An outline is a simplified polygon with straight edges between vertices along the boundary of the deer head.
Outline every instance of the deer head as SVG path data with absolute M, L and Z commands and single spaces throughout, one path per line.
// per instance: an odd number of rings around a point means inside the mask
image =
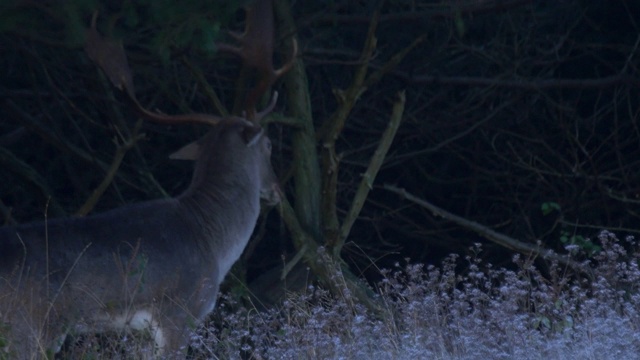
M 247 10 L 246 34 L 236 36 L 242 46 L 221 45 L 220 49 L 240 56 L 245 68 L 256 70 L 261 76 L 247 93 L 241 113 L 225 117 L 206 114 L 165 115 L 147 110 L 136 98 L 131 74 L 122 46 L 101 36 L 96 29 L 96 14 L 87 36 L 86 52 L 117 88 L 123 91 L 138 113 L 150 121 L 167 124 L 207 124 L 212 129 L 201 139 L 186 146 L 174 154 L 174 158 L 195 160 L 195 169 L 191 184 L 184 193 L 174 198 L 138 203 L 89 217 L 64 219 L 0 228 L 0 315 L 11 314 L 0 318 L 14 333 L 8 346 L 19 358 L 26 358 L 36 349 L 58 350 L 67 333 L 146 329 L 152 334 L 157 352 L 173 353 L 188 345 L 189 325 L 201 322 L 214 307 L 219 286 L 232 265 L 240 256 L 250 237 L 258 217 L 261 199 L 268 204 L 278 203 L 281 195 L 270 161 L 271 143 L 259 121 L 276 106 L 277 92 L 263 111 L 255 111 L 259 99 L 291 65 L 296 55 L 278 71 L 273 68 L 273 13 L 271 0 L 259 0 Z

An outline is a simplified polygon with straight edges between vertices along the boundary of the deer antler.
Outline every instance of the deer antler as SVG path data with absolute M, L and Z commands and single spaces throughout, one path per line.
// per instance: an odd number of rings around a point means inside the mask
M 92 18 L 91 27 L 88 32 L 85 49 L 89 57 L 102 69 L 113 84 L 119 89 L 125 92 L 140 115 L 152 121 L 168 124 L 185 123 L 216 125 L 224 121 L 241 122 L 248 126 L 254 126 L 274 108 L 278 96 L 275 92 L 269 104 L 263 111 L 257 112 L 256 107 L 260 98 L 276 80 L 290 69 L 294 63 L 297 52 L 297 43 L 293 40 L 293 50 L 290 60 L 279 69 L 275 69 L 273 65 L 273 49 L 275 33 L 273 7 L 271 0 L 256 0 L 252 6 L 246 8 L 245 32 L 241 34 L 232 31 L 231 35 L 240 43 L 240 47 L 226 44 L 218 44 L 219 50 L 239 56 L 243 61 L 243 69 L 256 72 L 258 81 L 243 99 L 243 110 L 242 117 L 235 116 L 224 118 L 208 114 L 196 113 L 180 115 L 169 115 L 152 112 L 144 108 L 136 98 L 130 68 L 121 42 L 103 38 L 96 29 L 97 11 Z
M 126 93 L 128 97 L 140 115 L 152 121 L 167 124 L 186 123 L 216 125 L 225 120 L 244 122 L 247 126 L 252 124 L 238 117 L 233 117 L 225 119 L 217 116 L 207 114 L 197 113 L 178 115 L 169 115 L 152 112 L 144 108 L 139 102 L 136 97 L 132 79 L 131 71 L 123 48 L 121 42 L 108 39 L 106 39 L 99 34 L 96 28 L 97 12 L 95 12 L 92 18 L 91 27 L 88 32 L 85 46 L 85 50 L 89 57 L 102 69 L 114 86 Z
M 275 104 L 275 96 L 266 109 L 258 113 L 256 111 L 256 106 L 261 97 L 274 82 L 291 68 L 294 63 L 297 52 L 297 43 L 294 38 L 292 56 L 280 69 L 275 69 L 273 63 L 274 42 L 275 34 L 273 7 L 271 0 L 257 0 L 250 6 L 246 7 L 245 33 L 230 32 L 231 36 L 239 42 L 239 47 L 223 43 L 217 45 L 219 50 L 236 55 L 242 59 L 244 69 L 255 71 L 259 80 L 247 94 L 244 100 L 243 108 L 249 121 L 257 123 L 270 112 Z

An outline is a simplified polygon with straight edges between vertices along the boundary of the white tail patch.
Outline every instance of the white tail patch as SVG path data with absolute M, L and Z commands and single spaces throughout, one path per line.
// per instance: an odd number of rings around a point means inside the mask
M 158 323 L 153 317 L 152 313 L 145 309 L 136 311 L 132 314 L 121 314 L 111 318 L 111 325 L 114 330 L 137 331 L 149 331 L 149 333 L 152 337 L 157 351 L 161 353 L 166 344 L 166 340 L 164 337 L 163 332 Z

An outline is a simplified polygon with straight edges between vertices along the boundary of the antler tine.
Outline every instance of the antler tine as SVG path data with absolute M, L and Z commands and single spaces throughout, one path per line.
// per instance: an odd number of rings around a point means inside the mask
M 276 79 L 283 75 L 291 69 L 295 62 L 298 50 L 298 46 L 297 42 L 295 38 L 293 38 L 292 41 L 292 53 L 289 60 L 284 64 L 282 65 L 280 69 L 276 70 L 273 71 L 276 77 Z
M 158 123 L 171 125 L 176 124 L 194 124 L 213 125 L 217 125 L 228 119 L 225 118 L 203 113 L 195 113 L 180 115 L 169 115 L 150 111 L 141 106 L 135 97 L 130 97 L 134 104 L 136 109 L 140 115 L 149 120 Z
M 271 99 L 269 103 L 266 108 L 259 112 L 255 114 L 254 119 L 254 123 L 258 123 L 267 115 L 272 112 L 277 102 L 278 96 L 279 95 L 277 91 L 274 91 Z
M 137 112 L 143 117 L 152 121 L 164 124 L 180 124 L 187 123 L 196 124 L 217 125 L 225 119 L 212 115 L 199 113 L 179 115 L 169 115 L 152 112 L 146 109 L 140 104 L 135 95 L 131 72 L 123 47 L 121 42 L 103 38 L 98 32 L 96 26 L 98 12 L 96 10 L 92 17 L 91 26 L 88 31 L 85 46 L 85 50 L 90 58 L 100 67 L 115 87 L 126 93 L 127 97 L 133 104 Z
M 245 32 L 241 34 L 233 32 L 229 34 L 239 42 L 239 46 L 224 44 L 217 44 L 220 51 L 232 53 L 242 59 L 244 68 L 255 71 L 258 76 L 257 82 L 247 94 L 244 101 L 244 112 L 248 120 L 256 124 L 267 114 L 271 111 L 275 104 L 273 99 L 267 108 L 259 113 L 255 109 L 260 99 L 279 77 L 288 71 L 294 64 L 297 52 L 297 43 L 294 39 L 292 57 L 279 69 L 275 69 L 273 63 L 274 42 L 275 32 L 272 0 L 256 0 L 252 5 L 246 8 Z
M 297 42 L 293 40 L 293 49 L 291 57 L 280 69 L 275 69 L 273 65 L 274 39 L 275 35 L 273 6 L 271 0 L 257 0 L 252 6 L 247 7 L 246 24 L 244 33 L 230 33 L 240 43 L 240 47 L 226 44 L 217 44 L 221 51 L 228 52 L 240 57 L 243 61 L 243 67 L 256 72 L 258 76 L 257 82 L 247 93 L 243 102 L 244 113 L 242 121 L 257 125 L 261 119 L 273 110 L 278 96 L 276 92 L 267 107 L 259 113 L 256 109 L 257 103 L 278 78 L 291 69 L 295 61 L 298 49 Z M 185 123 L 215 125 L 226 121 L 237 122 L 242 119 L 235 117 L 224 118 L 213 115 L 199 113 L 179 115 L 170 115 L 152 112 L 142 106 L 135 95 L 131 71 L 121 42 L 103 38 L 96 30 L 97 12 L 92 17 L 91 26 L 87 34 L 85 49 L 89 57 L 102 69 L 114 86 L 123 91 L 141 116 L 151 121 L 164 124 L 180 124 Z

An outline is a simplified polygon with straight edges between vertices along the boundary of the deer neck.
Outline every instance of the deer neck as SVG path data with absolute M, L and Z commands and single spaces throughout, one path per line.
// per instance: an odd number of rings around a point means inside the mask
M 219 148 L 213 149 L 203 149 L 207 152 L 197 160 L 192 182 L 188 189 L 181 195 L 177 199 L 187 220 L 191 223 L 191 227 L 201 249 L 216 258 L 222 274 L 226 274 L 230 267 L 241 254 L 250 237 L 258 217 L 260 209 L 260 181 L 250 170 L 251 157 L 243 158 L 246 149 L 237 149 L 234 155 Z
M 259 188 L 250 183 L 251 181 L 225 175 L 218 178 L 207 177 L 191 185 L 182 195 L 178 197 L 178 201 L 185 207 L 187 212 L 193 215 L 197 215 L 207 218 L 218 217 L 232 214 L 236 217 L 244 217 L 241 214 L 259 212 Z

